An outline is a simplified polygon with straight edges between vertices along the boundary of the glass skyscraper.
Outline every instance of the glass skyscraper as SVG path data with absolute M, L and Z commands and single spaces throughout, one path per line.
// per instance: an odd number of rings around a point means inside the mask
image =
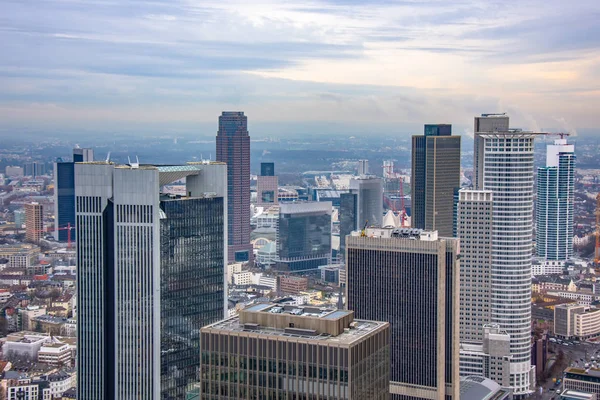
M 451 136 L 451 125 L 440 124 L 438 125 L 425 125 L 424 135 L 416 135 L 412 137 L 412 165 L 411 188 L 411 222 L 413 227 L 428 230 L 437 230 L 441 236 L 452 237 L 454 216 L 453 203 L 455 189 L 460 186 L 460 158 L 461 136 Z
M 546 260 L 559 260 L 563 261 L 569 259 L 573 253 L 573 231 L 575 158 L 573 145 L 568 145 L 566 139 L 559 139 L 547 147 L 546 167 L 538 169 L 537 180 L 536 234 L 536 255 Z

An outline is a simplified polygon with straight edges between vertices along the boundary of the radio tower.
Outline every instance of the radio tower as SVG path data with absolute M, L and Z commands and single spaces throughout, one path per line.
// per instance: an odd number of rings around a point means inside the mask
M 600 265 L 600 193 L 599 193 L 596 198 L 597 202 L 595 214 L 596 214 L 596 230 L 595 234 L 596 238 L 595 251 L 595 257 L 594 261 L 596 265 Z

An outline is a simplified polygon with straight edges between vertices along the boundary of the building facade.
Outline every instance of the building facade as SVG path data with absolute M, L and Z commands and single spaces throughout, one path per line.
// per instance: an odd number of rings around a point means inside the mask
M 373 400 L 389 398 L 389 350 L 390 336 L 388 323 L 354 319 L 352 311 L 268 304 L 257 304 L 240 311 L 239 316 L 215 323 L 201 329 L 202 363 L 198 398 L 205 399 L 303 398 Z
M 436 232 L 408 229 L 383 229 L 368 228 L 363 236 L 357 231 L 347 238 L 346 261 L 347 270 L 346 295 L 348 309 L 352 309 L 359 318 L 376 318 L 390 322 L 391 335 L 390 358 L 390 393 L 392 399 L 434 399 L 459 398 L 458 292 L 459 288 L 458 271 L 458 241 L 454 239 L 439 239 Z
M 261 173 L 257 178 L 257 206 L 268 207 L 278 204 L 278 178 L 274 172 L 274 163 L 261 163 Z
M 457 236 L 460 240 L 461 253 L 460 272 L 460 342 L 481 343 L 484 335 L 483 326 L 490 324 L 491 320 L 490 298 L 492 290 L 491 282 L 492 278 L 492 255 L 493 195 L 491 191 L 461 189 L 459 193 L 459 199 L 457 205 Z
M 219 127 L 216 138 L 217 161 L 227 163 L 228 227 L 228 241 L 229 245 L 228 258 L 229 262 L 252 261 L 253 251 L 250 241 L 250 138 L 247 127 L 247 118 L 243 112 L 223 112 L 219 119 Z
M 533 186 L 534 141 L 536 134 L 517 130 L 485 132 L 481 129 L 496 129 L 497 125 L 509 121 L 507 116 L 476 118 L 476 160 L 474 175 L 481 178 L 477 189 L 492 191 L 493 197 L 492 256 L 490 308 L 491 314 L 490 319 L 492 324 L 497 324 L 511 336 L 511 377 L 510 386 L 515 396 L 525 396 L 532 393 L 535 383 L 535 370 L 530 361 L 531 293 L 531 282 L 533 235 Z M 485 118 L 492 118 L 491 122 Z
M 425 134 L 412 136 L 411 208 L 411 227 L 429 230 L 437 230 L 442 237 L 452 237 L 453 231 L 453 198 L 455 189 L 460 187 L 460 156 L 461 136 L 451 136 L 451 125 L 442 124 L 438 125 L 425 125 Z
M 31 203 L 25 204 L 26 225 L 26 241 L 33 243 L 39 243 L 40 239 L 42 239 L 44 234 L 43 229 L 44 229 L 43 222 L 43 207 L 40 203 L 35 202 Z
M 475 117 L 474 122 L 474 167 L 483 163 L 484 151 L 484 141 L 480 140 L 479 133 L 484 132 L 505 132 L 509 130 L 509 118 L 505 113 L 499 114 L 487 113 L 489 114 L 483 114 L 479 117 Z M 483 189 L 483 168 L 474 168 L 473 175 L 473 189 Z
M 55 226 L 54 235 L 55 239 L 64 242 L 68 240 L 69 236 L 69 232 L 68 228 L 73 227 L 70 231 L 70 240 L 75 241 L 76 230 L 75 229 L 75 180 L 74 176 L 75 172 L 75 162 L 89 162 L 93 161 L 93 149 L 74 148 L 73 151 L 73 162 L 67 162 L 60 160 L 54 163 L 54 181 L 55 185 L 54 192 L 55 216 Z
M 566 139 L 554 140 L 554 145 L 547 145 L 546 167 L 538 168 L 537 179 L 536 234 L 536 256 L 546 260 L 567 260 L 573 255 L 573 236 L 575 165 L 574 145 L 568 145 Z
M 292 271 L 316 269 L 331 262 L 331 224 L 332 207 L 331 202 L 299 202 L 295 203 L 280 203 L 280 209 L 277 236 L 277 268 Z

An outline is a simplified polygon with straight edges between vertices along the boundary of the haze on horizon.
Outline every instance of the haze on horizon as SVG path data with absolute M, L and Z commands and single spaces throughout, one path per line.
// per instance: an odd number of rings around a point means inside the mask
M 512 125 L 528 129 L 590 130 L 600 125 L 600 3 L 593 0 L 566 2 L 560 0 L 386 1 L 369 0 L 273 1 L 135 0 L 124 2 L 113 0 L 4 0 L 0 6 L 0 134 L 11 129 L 98 130 L 136 130 L 157 129 L 189 131 L 198 126 L 216 132 L 216 119 L 222 110 L 244 110 L 249 117 L 251 132 L 314 129 L 327 133 L 377 127 L 405 132 L 427 123 L 448 122 L 465 131 L 472 129 L 472 117 L 483 112 L 509 112 Z

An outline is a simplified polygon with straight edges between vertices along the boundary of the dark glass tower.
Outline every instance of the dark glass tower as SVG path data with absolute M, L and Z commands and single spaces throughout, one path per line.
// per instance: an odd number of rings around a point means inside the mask
M 219 128 L 216 139 L 217 161 L 227 163 L 228 223 L 228 262 L 241 261 L 252 261 L 252 246 L 250 242 L 250 138 L 247 127 L 247 118 L 243 112 L 223 112 L 219 119 Z
M 347 308 L 353 310 L 357 318 L 374 318 L 390 322 L 391 329 L 390 370 L 390 399 L 416 400 L 422 398 L 458 398 L 459 380 L 458 305 L 458 239 L 438 239 L 436 233 L 418 230 L 385 228 L 381 229 L 368 228 L 365 236 L 349 236 L 346 241 L 347 253 Z
M 440 236 L 451 237 L 453 233 L 453 206 L 454 192 L 460 185 L 460 136 L 451 136 L 451 125 L 439 124 L 441 125 L 425 125 L 424 135 L 415 135 L 412 139 L 412 168 L 411 185 L 412 209 L 411 218 L 413 227 L 430 230 L 438 230 Z
M 161 209 L 164 214 L 161 220 L 161 386 L 161 399 L 184 399 L 187 386 L 197 381 L 197 372 L 200 366 L 199 332 L 202 327 L 220 320 L 223 316 L 224 286 L 223 272 L 224 248 L 224 199 L 220 197 L 194 198 L 161 198 Z
M 264 162 L 266 163 L 261 163 L 261 176 L 265 177 L 266 176 L 274 176 L 274 163 L 272 162 Z

